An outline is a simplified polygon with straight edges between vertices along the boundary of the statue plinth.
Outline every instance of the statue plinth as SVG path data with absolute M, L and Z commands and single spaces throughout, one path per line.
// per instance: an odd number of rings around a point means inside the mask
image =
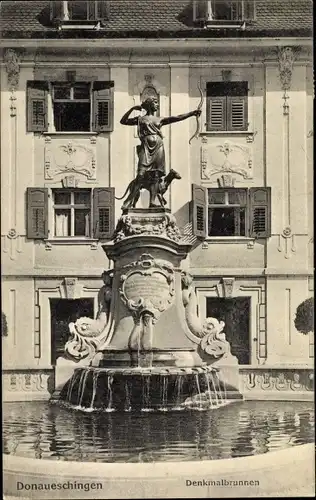
M 112 330 L 105 345 L 101 345 L 98 350 L 103 352 L 102 360 L 99 356 L 98 366 L 141 366 L 145 367 L 166 365 L 171 366 L 194 366 L 204 364 L 196 351 L 196 347 L 190 338 L 190 334 L 184 318 L 182 299 L 180 262 L 187 256 L 191 246 L 182 240 L 182 236 L 169 209 L 156 208 L 154 209 L 127 209 L 118 222 L 113 242 L 105 244 L 102 247 L 110 260 L 114 262 L 113 296 L 111 305 L 112 309 Z
M 102 274 L 104 285 L 99 293 L 99 311 L 96 319 L 80 318 L 71 327 L 72 338 L 66 344 L 68 354 L 75 359 L 84 361 L 87 366 L 76 367 L 71 378 L 59 393 L 61 399 L 80 408 L 130 411 L 130 409 L 175 408 L 212 408 L 224 403 L 227 398 L 242 398 L 234 383 L 238 378 L 238 364 L 234 371 L 226 364 L 230 359 L 230 348 L 223 332 L 224 323 L 209 317 L 203 323 L 197 312 L 197 300 L 192 276 L 181 269 L 181 262 L 187 255 L 191 247 L 183 238 L 169 209 L 127 209 L 118 222 L 113 241 L 102 246 L 110 261 L 114 261 L 114 268 Z M 215 365 L 221 360 L 224 364 L 223 378 Z

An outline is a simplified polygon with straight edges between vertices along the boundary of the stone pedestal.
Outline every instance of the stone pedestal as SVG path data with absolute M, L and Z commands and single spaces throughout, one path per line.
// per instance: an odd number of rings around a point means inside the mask
M 196 351 L 196 345 L 192 341 L 185 321 L 182 300 L 180 263 L 187 255 L 191 246 L 183 241 L 175 220 L 168 209 L 127 209 L 118 222 L 113 242 L 104 244 L 103 248 L 107 255 L 114 263 L 114 271 L 112 305 L 112 329 L 106 345 L 99 346 L 99 352 L 91 365 L 102 367 L 128 366 L 132 367 L 171 366 L 182 367 L 198 366 L 204 364 Z

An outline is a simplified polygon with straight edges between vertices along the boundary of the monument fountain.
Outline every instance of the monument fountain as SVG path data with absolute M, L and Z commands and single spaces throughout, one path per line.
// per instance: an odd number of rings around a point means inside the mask
M 80 318 L 70 325 L 71 338 L 65 345 L 66 358 L 62 364 L 73 370 L 74 363 L 78 363 L 71 377 L 60 391 L 59 399 L 80 409 L 92 410 L 101 409 L 108 411 L 139 409 L 144 411 L 154 409 L 211 408 L 221 405 L 231 398 L 241 398 L 238 388 L 238 364 L 223 333 L 224 323 L 208 317 L 203 323 L 197 313 L 197 300 L 190 274 L 181 269 L 181 261 L 186 258 L 191 246 L 183 237 L 163 195 L 174 179 L 181 179 L 180 175 L 172 169 L 166 176 L 161 126 L 201 114 L 199 110 L 174 117 L 164 118 L 156 117 L 157 101 L 149 97 L 141 106 L 134 106 L 121 119 L 122 125 L 137 125 L 141 144 L 138 148 L 139 163 L 137 176 L 129 185 L 123 197 L 128 194 L 122 206 L 122 215 L 118 221 L 112 241 L 103 245 L 103 249 L 114 267 L 103 274 L 104 285 L 99 292 L 99 309 L 96 319 Z M 148 208 L 135 208 L 142 188 L 149 190 L 150 200 Z M 145 109 L 146 113 L 135 118 L 129 118 L 130 112 Z
M 224 323 L 214 318 L 201 319 L 198 314 L 197 301 L 192 276 L 180 266 L 192 247 L 182 235 L 175 218 L 166 206 L 164 195 L 172 181 L 181 177 L 172 169 L 166 176 L 161 126 L 200 114 L 196 111 L 175 117 L 161 118 L 153 116 L 158 104 L 150 99 L 142 104 L 147 114 L 129 119 L 130 109 L 120 121 L 125 125 L 137 125 L 141 144 L 138 148 L 139 163 L 137 176 L 128 186 L 122 212 L 111 241 L 102 246 L 112 266 L 102 274 L 104 284 L 98 293 L 98 311 L 95 319 L 82 317 L 69 325 L 70 337 L 65 346 L 65 354 L 57 360 L 55 375 L 55 393 L 50 401 L 58 401 L 60 405 L 37 401 L 23 402 L 23 412 L 19 402 L 6 404 L 4 428 L 4 492 L 7 497 L 59 498 L 63 489 L 77 489 L 66 493 L 76 499 L 82 489 L 87 498 L 140 498 L 187 497 L 193 495 L 188 486 L 207 481 L 207 487 L 200 488 L 197 494 L 204 498 L 223 496 L 223 484 L 238 488 L 239 496 L 278 496 L 280 492 L 310 494 L 314 488 L 313 452 L 314 426 L 311 405 L 301 402 L 246 401 L 242 404 L 222 408 L 231 399 L 240 399 L 238 364 L 223 333 Z M 136 208 L 141 189 L 148 189 L 150 196 L 149 208 Z M 185 413 L 166 410 L 193 410 L 211 411 Z M 68 407 L 82 412 L 68 411 Z

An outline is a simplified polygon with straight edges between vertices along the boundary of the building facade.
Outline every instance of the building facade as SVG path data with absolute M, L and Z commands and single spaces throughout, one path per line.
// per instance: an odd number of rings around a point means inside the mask
M 167 170 L 174 168 L 181 176 L 167 193 L 169 207 L 187 238 L 192 242 L 192 250 L 183 265 L 194 277 L 200 317 L 213 316 L 226 321 L 225 334 L 251 387 L 251 378 L 269 367 L 272 371 L 260 381 L 269 388 L 272 373 L 288 369 L 293 373 L 313 367 L 313 334 L 304 335 L 295 329 L 294 320 L 297 306 L 312 294 L 313 259 L 312 188 L 313 95 L 311 21 L 312 2 L 308 0 L 278 1 L 171 0 L 95 1 L 83 2 L 16 1 L 2 3 L 1 140 L 2 170 L 2 308 L 7 324 L 7 334 L 3 338 L 3 362 L 5 386 L 13 398 L 16 391 L 46 397 L 53 385 L 55 365 L 68 335 L 68 323 L 81 316 L 96 316 L 102 270 L 112 268 L 100 244 L 110 240 L 121 211 L 120 197 L 137 171 L 137 129 L 120 125 L 121 116 L 150 95 L 158 99 L 160 116 L 179 115 L 200 107 L 202 115 L 163 128 Z M 146 193 L 142 193 L 139 207 L 147 203 Z M 301 385 L 301 374 L 293 381 Z

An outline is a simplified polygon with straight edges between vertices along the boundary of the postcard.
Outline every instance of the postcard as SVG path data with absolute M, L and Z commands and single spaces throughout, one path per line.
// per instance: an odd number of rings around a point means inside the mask
M 116 0 L 44 1 L 1 1 L 2 45 L 1 76 L 2 339 L 4 499 L 104 499 L 308 497 L 315 495 L 314 440 L 313 159 L 313 85 L 312 2 L 308 0 Z

